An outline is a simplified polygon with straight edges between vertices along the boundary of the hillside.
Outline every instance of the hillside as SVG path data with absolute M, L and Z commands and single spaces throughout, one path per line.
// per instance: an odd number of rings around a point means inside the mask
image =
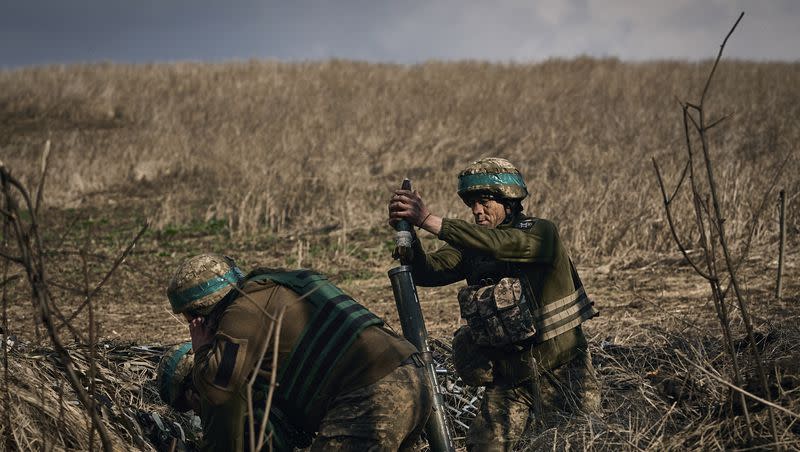
M 680 102 L 698 100 L 712 62 L 667 61 L 638 63 L 583 58 L 530 64 L 429 63 L 408 66 L 340 61 L 293 63 L 262 61 L 216 64 L 46 66 L 0 72 L 0 162 L 34 193 L 39 185 L 45 141 L 51 142 L 38 228 L 53 302 L 60 316 L 75 316 L 59 332 L 74 352 L 85 357 L 91 331 L 103 358 L 101 393 L 115 406 L 106 418 L 123 422 L 114 436 L 118 444 L 146 449 L 115 409 L 152 411 L 182 422 L 155 401 L 150 377 L 158 348 L 189 338 L 182 321 L 169 315 L 164 293 L 171 270 L 185 257 L 204 251 L 229 253 L 246 269 L 257 265 L 317 268 L 400 330 L 386 272 L 391 266 L 392 231 L 386 224 L 386 202 L 403 177 L 409 177 L 436 214 L 470 218 L 455 192 L 457 173 L 470 162 L 484 156 L 503 156 L 518 165 L 532 194 L 524 204 L 528 213 L 555 221 L 602 316 L 585 326 L 604 387 L 604 419 L 576 420 L 530 439 L 531 448 L 573 447 L 592 450 L 670 450 L 765 447 L 772 441 L 763 404 L 752 402 L 754 434 L 749 434 L 735 392 L 691 363 L 727 378 L 732 370 L 708 284 L 690 268 L 670 234 L 651 158 L 656 158 L 670 188 L 678 182 L 687 157 Z M 800 173 L 796 143 L 800 142 L 800 63 L 721 62 L 705 104 L 709 122 L 729 114 L 708 136 L 727 231 L 767 367 L 774 399 L 796 414 L 800 409 L 798 252 Z M 12 263 L 3 277 L 3 336 L 12 339 L 11 366 L 20 377 L 4 384 L 16 394 L 13 432 L 18 447 L 74 441 L 86 435 L 86 416 L 72 405 L 65 425 L 54 412 L 35 407 L 64 402 L 62 394 L 37 388 L 65 385 L 21 267 Z M 430 335 L 446 344 L 459 324 L 456 286 L 419 289 Z M 685 185 L 671 206 L 691 257 L 701 258 L 690 193 Z M 782 299 L 774 299 L 778 243 L 777 191 L 787 191 L 787 250 Z M 731 295 L 726 299 L 747 389 L 761 395 L 747 351 L 742 315 Z M 785 447 L 800 447 L 800 432 L 792 414 L 780 413 L 779 422 Z M 113 264 L 147 220 L 150 225 L 122 264 Z M 79 309 L 90 291 L 114 268 L 108 282 L 91 297 L 90 309 Z M 430 250 L 442 244 L 426 233 L 420 235 Z M 2 251 L 16 250 L 4 240 Z

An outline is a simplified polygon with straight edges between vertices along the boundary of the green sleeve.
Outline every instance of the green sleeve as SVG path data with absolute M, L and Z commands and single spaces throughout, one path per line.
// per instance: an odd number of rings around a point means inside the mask
M 553 263 L 555 256 L 555 249 L 556 231 L 555 227 L 551 222 L 541 219 L 536 221 L 531 229 L 526 230 L 509 227 L 487 228 L 461 220 L 444 218 L 442 223 L 442 227 L 438 237 L 453 247 L 464 249 L 469 249 L 488 254 L 499 260 L 517 263 Z
M 461 262 L 462 258 L 461 251 L 451 246 L 447 245 L 432 253 L 426 254 L 419 240 L 415 238 L 413 246 L 412 273 L 415 283 L 424 287 L 449 285 L 465 278 L 461 268 Z
M 195 353 L 193 375 L 195 386 L 209 403 L 221 405 L 247 385 L 247 377 L 255 367 L 261 355 L 264 342 L 268 339 L 265 334 L 269 321 L 264 313 L 243 297 L 241 297 L 226 309 L 221 319 L 210 347 L 202 347 Z M 269 350 L 265 355 L 264 363 L 270 363 L 271 353 Z
M 207 398 L 201 398 L 201 417 L 203 429 L 202 451 L 244 451 L 244 417 L 246 403 L 242 397 L 238 395 L 228 398 L 223 404 L 211 404 Z

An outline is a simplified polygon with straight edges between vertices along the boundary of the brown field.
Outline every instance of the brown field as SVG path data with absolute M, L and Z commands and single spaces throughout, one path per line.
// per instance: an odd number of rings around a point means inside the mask
M 456 173 L 472 160 L 488 155 L 506 157 L 520 167 L 532 194 L 526 204 L 527 212 L 556 222 L 602 315 L 586 326 L 604 386 L 606 417 L 547 431 L 530 441 L 537 448 L 668 450 L 760 447 L 772 441 L 763 404 L 753 405 L 755 439 L 746 438 L 743 416 L 720 415 L 731 397 L 728 388 L 689 365 L 682 355 L 730 378 L 730 368 L 708 286 L 683 259 L 670 236 L 651 159 L 657 158 L 671 187 L 682 170 L 686 154 L 679 100 L 697 102 L 712 62 L 625 62 L 582 58 L 532 64 L 438 63 L 404 66 L 337 61 L 288 64 L 273 62 L 210 64 L 53 66 L 0 72 L 0 161 L 31 190 L 39 185 L 43 142 L 52 141 L 40 219 L 49 279 L 57 307 L 68 316 L 82 302 L 85 286 L 94 287 L 147 219 L 152 227 L 91 303 L 100 341 L 164 344 L 187 340 L 187 329 L 169 314 L 164 292 L 171 271 L 181 259 L 202 251 L 225 252 L 246 268 L 258 265 L 317 268 L 399 329 L 386 271 L 391 267 L 392 230 L 385 224 L 387 197 L 406 175 L 439 215 L 467 218 L 468 212 L 455 194 Z M 706 101 L 709 118 L 732 115 L 710 132 L 710 144 L 734 257 L 740 259 L 752 230 L 752 241 L 740 273 L 779 404 L 800 413 L 798 241 L 800 174 L 796 151 L 800 136 L 800 64 L 722 61 Z M 31 307 L 30 291 L 23 277 L 8 284 L 6 330 L 34 346 L 48 344 Z M 447 341 L 459 322 L 455 287 L 419 289 L 430 334 Z M 782 300 L 774 299 L 778 243 L 777 192 L 787 190 L 787 253 Z M 689 247 L 696 247 L 690 200 L 685 188 L 674 205 Z M 780 441 L 785 448 L 800 448 L 798 419 L 779 413 Z M 740 314 L 730 298 L 735 338 L 745 337 Z M 79 334 L 87 333 L 89 310 L 82 310 L 72 322 Z M 740 347 L 750 391 L 758 392 L 744 346 Z M 25 430 L 30 447 L 39 448 L 35 432 L 49 427 L 34 423 Z M 423 235 L 428 248 L 439 246 L 434 237 Z M 80 339 L 61 329 L 65 341 Z M 757 211 L 769 189 L 765 210 Z M 788 159 L 780 178 L 776 171 Z

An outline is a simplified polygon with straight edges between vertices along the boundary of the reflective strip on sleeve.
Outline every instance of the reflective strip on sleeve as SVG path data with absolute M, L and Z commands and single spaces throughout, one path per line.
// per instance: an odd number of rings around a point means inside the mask
M 573 294 L 577 294 L 578 298 L 570 305 L 562 304 L 563 309 L 555 312 L 551 311 L 550 315 L 535 320 L 538 336 L 537 341 L 542 342 L 557 336 L 565 332 L 598 315 L 598 311 L 593 307 L 593 303 L 581 289 Z
M 567 296 L 534 310 L 532 314 L 535 319 L 541 319 L 562 308 L 575 302 L 580 298 L 586 296 L 584 288 L 581 286 L 580 288 Z

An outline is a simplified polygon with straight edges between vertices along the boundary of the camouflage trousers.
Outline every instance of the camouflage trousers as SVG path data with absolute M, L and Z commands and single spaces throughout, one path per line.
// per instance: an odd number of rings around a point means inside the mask
M 539 378 L 539 392 L 541 399 L 541 419 L 535 417 L 536 393 L 533 380 L 529 380 L 521 385 L 511 388 L 498 385 L 488 385 L 477 416 L 473 421 L 467 434 L 467 451 L 511 451 L 526 432 L 533 428 L 535 424 L 549 425 L 556 423 L 564 414 L 593 413 L 600 413 L 600 393 L 597 378 L 592 365 L 590 354 L 586 351 L 571 361 L 555 369 L 541 371 Z
M 374 384 L 348 392 L 335 398 L 321 422 L 318 434 L 311 447 L 311 451 L 385 451 L 412 450 L 422 431 L 432 410 L 432 388 L 423 369 L 413 363 L 400 366 Z

